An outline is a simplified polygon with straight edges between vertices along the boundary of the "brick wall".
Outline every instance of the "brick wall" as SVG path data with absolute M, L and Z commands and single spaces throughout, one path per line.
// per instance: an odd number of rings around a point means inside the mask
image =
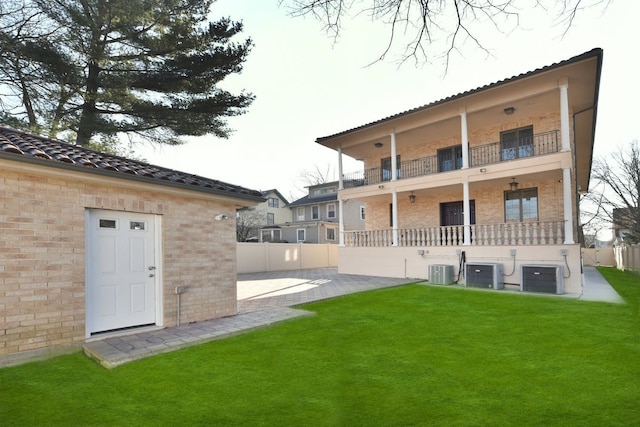
M 163 290 L 164 304 L 162 318 L 165 326 L 175 325 L 177 320 L 177 298 L 174 291 L 176 286 L 188 286 L 188 291 L 182 297 L 182 323 L 197 321 L 234 314 L 236 310 L 236 249 L 234 221 L 213 221 L 213 216 L 223 213 L 234 219 L 235 205 L 229 202 L 216 201 L 204 194 L 182 192 L 173 194 L 151 190 L 124 187 L 114 180 L 112 184 L 85 181 L 82 175 L 58 177 L 41 173 L 4 169 L 0 180 L 0 328 L 0 357 L 23 352 L 45 353 L 60 348 L 79 345 L 85 338 L 85 209 L 91 208 L 162 215 Z

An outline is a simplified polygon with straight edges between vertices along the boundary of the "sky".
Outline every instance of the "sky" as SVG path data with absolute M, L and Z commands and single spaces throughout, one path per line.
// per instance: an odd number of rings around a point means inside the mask
M 151 163 L 258 190 L 278 189 L 290 202 L 306 194 L 301 173 L 317 169 L 330 171 L 328 180 L 337 180 L 338 154 L 316 143 L 317 138 L 349 129 L 456 94 L 558 62 L 598 47 L 604 50 L 594 153 L 596 157 L 604 156 L 640 136 L 640 82 L 638 78 L 640 41 L 635 21 L 640 14 L 640 1 L 612 0 L 607 6 L 601 5 L 580 11 L 568 32 L 563 36 L 565 27 L 542 9 L 522 11 L 519 29 L 500 33 L 490 24 L 478 23 L 476 33 L 489 55 L 468 41 L 450 57 L 448 68 L 437 54 L 430 61 L 417 65 L 409 60 L 400 66 L 397 60 L 402 51 L 400 44 L 384 61 L 375 62 L 388 42 L 389 28 L 361 14 L 345 20 L 340 38 L 336 41 L 324 31 L 321 23 L 309 17 L 293 17 L 275 0 L 219 0 L 213 5 L 212 18 L 229 17 L 244 24 L 242 39 L 250 37 L 255 44 L 240 74 L 229 76 L 220 86 L 235 93 L 244 89 L 257 97 L 244 115 L 228 118 L 228 126 L 235 130 L 227 140 L 209 136 L 190 139 L 188 143 L 175 147 L 135 147 L 136 153 Z M 361 163 L 344 156 L 343 173 L 361 170 Z M 433 53 L 442 52 L 442 40 L 435 40 Z

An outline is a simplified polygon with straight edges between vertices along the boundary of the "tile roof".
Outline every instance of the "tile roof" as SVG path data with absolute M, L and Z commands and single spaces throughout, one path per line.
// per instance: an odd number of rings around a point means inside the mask
M 317 138 L 315 142 L 320 143 L 327 140 L 376 125 L 407 115 L 417 112 L 467 96 L 495 87 L 545 72 L 580 61 L 593 57 L 597 57 L 601 59 L 603 52 L 601 48 L 594 48 L 592 50 L 565 60 L 524 73 L 492 83 L 477 88 L 444 98 L 440 100 L 386 117 L 360 126 L 343 131 L 327 136 Z
M 230 184 L 224 182 L 150 164 L 114 155 L 103 153 L 61 141 L 31 134 L 6 127 L 0 126 L 0 158 L 35 163 L 45 166 L 58 167 L 82 172 L 95 173 L 118 178 L 146 182 L 158 185 L 169 186 L 251 200 L 263 201 L 261 192 Z

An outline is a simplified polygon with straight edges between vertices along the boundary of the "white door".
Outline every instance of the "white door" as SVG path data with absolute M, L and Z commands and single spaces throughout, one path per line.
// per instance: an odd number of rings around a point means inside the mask
M 125 212 L 98 210 L 92 210 L 88 212 L 86 265 L 87 269 L 87 320 L 88 334 L 111 330 L 156 323 L 156 269 L 154 257 L 155 251 L 155 219 L 153 215 L 138 214 Z

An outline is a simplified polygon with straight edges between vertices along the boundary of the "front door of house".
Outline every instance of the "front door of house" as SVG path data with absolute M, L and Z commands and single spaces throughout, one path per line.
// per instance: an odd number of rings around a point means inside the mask
M 103 210 L 89 210 L 87 217 L 87 249 L 86 256 L 87 278 L 87 324 L 88 334 L 156 323 L 156 281 L 157 273 L 155 263 L 155 219 L 153 215 Z
M 464 218 L 463 201 L 457 201 L 455 202 L 441 203 L 440 207 L 441 215 L 441 225 L 443 226 L 464 225 Z M 475 225 L 475 201 L 470 199 L 470 223 Z

